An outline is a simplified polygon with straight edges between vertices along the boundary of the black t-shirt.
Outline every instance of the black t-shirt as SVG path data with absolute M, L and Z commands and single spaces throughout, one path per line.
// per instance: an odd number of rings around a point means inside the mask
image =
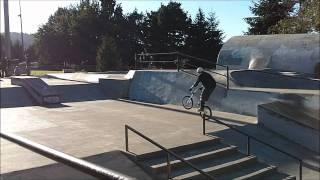
M 216 86 L 216 82 L 214 78 L 208 73 L 206 72 L 202 72 L 198 77 L 197 81 L 195 82 L 194 87 L 196 87 L 199 83 L 200 81 L 204 87 L 209 89 L 211 88 L 215 88 Z

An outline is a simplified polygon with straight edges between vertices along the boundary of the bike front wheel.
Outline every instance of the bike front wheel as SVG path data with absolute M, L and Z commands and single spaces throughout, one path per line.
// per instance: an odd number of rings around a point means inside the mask
M 185 96 L 182 100 L 182 104 L 185 109 L 191 109 L 193 106 L 193 99 L 189 96 Z
M 208 119 L 212 116 L 212 112 L 210 108 L 211 107 L 205 106 L 204 107 L 203 111 L 200 112 L 201 117 L 203 117 L 207 119 Z

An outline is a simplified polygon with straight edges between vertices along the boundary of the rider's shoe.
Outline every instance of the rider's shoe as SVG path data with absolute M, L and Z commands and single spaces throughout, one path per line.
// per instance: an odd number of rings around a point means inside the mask
M 204 110 L 204 108 L 202 107 L 198 109 L 197 112 L 203 112 Z

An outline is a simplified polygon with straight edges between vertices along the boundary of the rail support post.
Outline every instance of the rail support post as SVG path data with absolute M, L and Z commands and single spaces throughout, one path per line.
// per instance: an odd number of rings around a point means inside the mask
M 249 157 L 250 153 L 250 136 L 247 136 L 247 154 Z
M 178 54 L 177 57 L 177 62 L 176 60 L 177 66 L 177 70 L 179 73 L 180 69 L 180 62 Z
M 227 65 L 227 90 L 229 90 L 229 67 Z
M 167 153 L 167 179 L 171 179 L 171 168 L 170 157 L 169 153 Z
M 135 66 L 135 70 L 137 70 L 137 56 L 136 52 L 134 56 Z
M 128 139 L 128 129 L 126 125 L 125 128 L 125 146 L 126 152 L 129 152 Z
M 299 160 L 299 180 L 302 180 L 302 160 Z
M 206 133 L 206 126 L 205 128 L 206 124 L 205 120 L 206 121 L 204 114 L 202 117 L 203 124 L 203 128 L 202 126 L 203 130 L 203 135 L 207 134 Z

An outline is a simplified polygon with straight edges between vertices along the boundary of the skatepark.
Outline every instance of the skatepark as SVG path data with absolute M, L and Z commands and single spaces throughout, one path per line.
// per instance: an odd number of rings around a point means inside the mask
M 188 89 L 196 79 L 194 68 L 184 68 L 183 64 L 200 59 L 182 55 L 172 59 L 177 65 L 177 69 L 147 69 L 137 68 L 126 72 L 86 73 L 57 73 L 39 77 L 25 76 L 16 76 L 1 79 L 1 175 L 3 179 L 93 179 L 100 177 L 71 163 L 63 163 L 69 159 L 62 160 L 56 157 L 61 153 L 83 160 L 103 169 L 119 176 L 115 179 L 207 179 L 207 175 L 213 179 L 301 179 L 320 179 L 319 111 L 320 81 L 314 68 L 320 61 L 317 35 L 276 35 L 274 36 L 248 36 L 234 37 L 225 43 L 220 52 L 216 69 L 207 69 L 219 84 L 207 103 L 213 111 L 213 116 L 207 119 L 201 118 L 194 108 L 188 111 L 181 106 L 181 99 L 189 93 Z M 36 150 L 39 146 L 55 150 L 56 158 Z

